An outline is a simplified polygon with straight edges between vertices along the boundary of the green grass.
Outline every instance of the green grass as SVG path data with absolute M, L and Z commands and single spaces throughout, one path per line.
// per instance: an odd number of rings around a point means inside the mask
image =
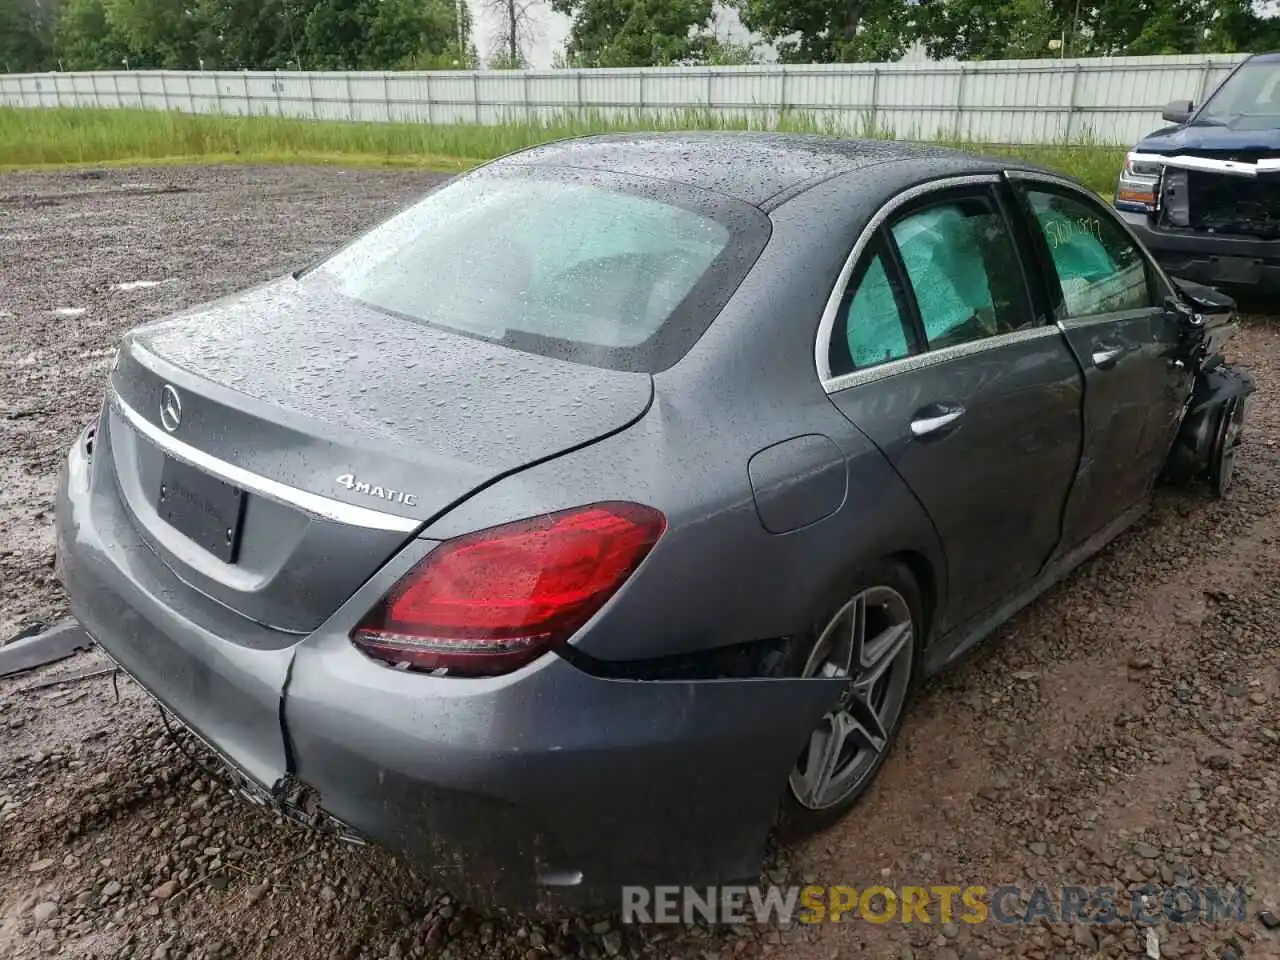
M 598 115 L 566 116 L 536 123 L 517 119 L 500 125 L 321 122 L 270 117 L 216 117 L 150 110 L 105 110 L 85 108 L 25 109 L 0 107 L 0 168 L 11 169 L 67 165 L 211 162 L 280 163 L 335 163 L 347 165 L 411 166 L 453 172 L 530 145 L 591 133 L 637 130 L 761 129 L 848 136 L 892 136 L 892 132 L 864 123 L 848 131 L 804 114 L 784 114 L 763 120 L 723 116 L 700 110 L 606 118 Z M 957 142 L 946 137 L 920 136 L 913 130 L 910 138 L 1025 159 L 1076 176 L 1100 192 L 1110 193 L 1123 158 L 1124 148 L 1083 141 L 1029 146 L 997 146 Z

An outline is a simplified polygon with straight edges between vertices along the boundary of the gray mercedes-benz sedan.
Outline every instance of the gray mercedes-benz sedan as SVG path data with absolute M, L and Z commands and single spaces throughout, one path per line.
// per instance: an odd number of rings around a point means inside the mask
M 1160 477 L 1203 478 L 1226 491 L 1254 383 L 1218 352 L 1235 324 L 1233 303 L 1208 288 L 1172 283 L 1108 206 L 1073 180 L 1016 163 L 917 146 L 776 135 L 692 134 L 587 138 L 528 149 L 456 178 L 310 268 L 130 332 L 121 344 L 102 413 L 71 448 L 57 498 L 58 563 L 76 617 L 114 660 L 220 757 L 241 793 L 316 827 L 383 844 L 435 866 L 477 900 L 524 907 L 562 902 L 618 902 L 619 884 L 708 884 L 753 878 L 770 828 L 811 832 L 846 812 L 869 785 L 898 735 L 913 684 L 946 665 L 1137 519 Z

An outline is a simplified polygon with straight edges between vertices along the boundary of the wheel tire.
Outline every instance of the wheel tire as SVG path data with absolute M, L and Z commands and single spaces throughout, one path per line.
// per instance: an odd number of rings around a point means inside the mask
M 811 733 L 784 787 L 779 820 L 779 837 L 788 842 L 805 838 L 839 821 L 865 794 L 896 741 L 920 672 L 922 641 L 926 627 L 919 587 L 908 569 L 900 563 L 884 563 L 862 571 L 823 612 L 805 638 L 792 646 L 784 672 L 789 676 L 832 675 L 828 661 L 842 658 L 824 656 L 823 648 L 831 648 L 833 637 L 844 632 L 837 626 L 861 597 L 870 616 L 864 615 L 864 641 L 876 639 L 871 634 L 872 625 L 886 625 L 903 612 L 910 618 L 908 637 L 881 679 L 871 684 L 870 703 L 875 703 L 877 684 L 887 681 L 882 702 L 888 722 L 880 722 L 883 744 L 876 750 L 860 730 L 870 724 L 859 722 L 852 747 L 857 750 L 872 750 L 872 754 L 855 762 L 856 755 L 836 762 L 830 795 L 801 797 L 814 782 L 810 777 L 812 754 L 825 727 L 835 733 L 833 716 L 844 706 L 856 717 L 866 717 L 864 702 L 852 689 L 874 670 L 853 671 L 849 690 Z M 889 704 L 889 695 L 896 697 L 896 705 Z M 875 643 L 866 646 L 874 655 Z M 887 602 L 882 612 L 879 603 Z
M 1235 461 L 1249 408 L 1248 398 L 1231 397 L 1223 409 L 1211 453 L 1209 473 L 1210 486 L 1215 499 L 1225 499 L 1229 494 L 1234 476 Z

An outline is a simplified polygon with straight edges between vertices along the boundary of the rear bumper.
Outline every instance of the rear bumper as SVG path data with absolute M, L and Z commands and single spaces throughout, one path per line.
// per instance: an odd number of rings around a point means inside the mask
M 1202 232 L 1181 231 L 1173 232 L 1153 228 L 1146 214 L 1124 211 L 1117 211 L 1133 230 L 1156 259 L 1169 274 L 1211 286 L 1238 289 L 1243 288 L 1264 292 L 1280 290 L 1280 241 L 1221 236 Z
M 598 678 L 551 655 L 505 677 L 471 680 L 405 674 L 365 658 L 346 640 L 350 629 L 378 596 L 433 545 L 420 541 L 394 559 L 314 634 L 295 639 L 250 623 L 157 571 L 156 557 L 135 539 L 113 493 L 113 479 L 76 444 L 65 466 L 56 509 L 60 566 L 75 614 L 108 653 L 217 751 L 269 791 L 296 779 L 318 792 L 322 810 L 366 837 L 432 867 L 463 895 L 480 904 L 530 909 L 550 904 L 616 906 L 622 884 L 715 883 L 753 878 L 786 776 L 809 731 L 839 694 L 840 680 L 633 681 Z

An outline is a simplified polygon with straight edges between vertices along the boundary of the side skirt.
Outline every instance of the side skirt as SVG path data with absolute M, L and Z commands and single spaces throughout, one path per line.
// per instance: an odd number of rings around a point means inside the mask
M 1150 507 L 1150 499 L 1144 499 L 1080 545 L 1048 565 L 1038 578 L 1025 589 L 951 631 L 928 648 L 925 655 L 924 676 L 932 676 L 958 660 L 989 636 L 999 627 L 1101 550 L 1143 516 Z

